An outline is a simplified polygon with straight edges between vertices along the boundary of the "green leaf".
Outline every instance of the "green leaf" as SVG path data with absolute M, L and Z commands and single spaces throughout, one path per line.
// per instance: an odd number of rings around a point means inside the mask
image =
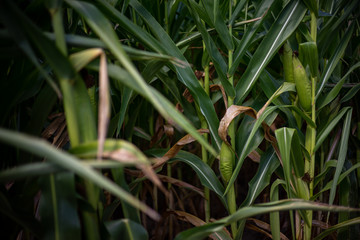
M 160 218 L 156 212 L 122 189 L 117 185 L 98 172 L 92 169 L 91 167 L 81 164 L 80 160 L 65 152 L 59 150 L 43 140 L 40 140 L 27 135 L 0 128 L 0 141 L 20 148 L 42 157 L 46 157 L 50 161 L 64 168 L 69 170 L 90 181 L 102 188 L 103 188 L 137 208 L 146 213 L 154 219 Z
M 239 1 L 238 1 L 236 6 L 234 10 L 233 11 L 231 18 L 229 21 L 229 25 L 233 25 L 235 21 L 238 17 L 238 16 L 243 9 L 244 4 L 245 6 L 246 0 L 241 0 Z
M 288 197 L 291 198 L 292 196 L 291 191 L 292 179 L 293 181 L 292 174 L 291 152 L 292 139 L 296 130 L 284 127 L 285 128 L 277 129 L 275 132 L 276 139 L 277 139 L 280 152 L 283 165 L 283 169 L 285 178 Z
M 341 138 L 338 159 L 336 169 L 333 179 L 333 183 L 330 192 L 329 200 L 329 204 L 332 204 L 335 198 L 336 191 L 338 180 L 342 170 L 347 154 L 348 146 L 348 142 L 350 133 L 351 123 L 352 109 L 348 110 L 344 121 Z
M 219 76 L 222 84 L 228 96 L 234 97 L 235 95 L 235 91 L 233 87 L 228 80 L 226 74 L 227 70 L 227 66 L 217 47 L 198 16 L 193 9 L 192 5 L 192 1 L 190 1 L 190 8 L 197 27 L 202 36 L 203 40 L 205 44 L 207 53 L 208 53 L 211 58 Z
M 287 5 L 282 11 L 280 15 L 272 26 L 267 34 L 258 47 L 244 73 L 238 84 L 236 86 L 236 98 L 235 102 L 239 103 L 243 101 L 257 80 L 263 70 L 272 58 L 277 52 L 287 38 L 294 32 L 301 21 L 306 11 L 306 7 L 304 5 L 301 1 L 297 0 L 298 1 L 290 1 Z
M 218 35 L 228 50 L 233 50 L 234 46 L 230 35 L 227 27 L 219 9 L 219 1 L 209 0 L 202 0 L 202 3 L 205 9 L 208 16 L 216 30 L 218 34 Z
M 345 96 L 341 99 L 341 103 L 347 102 L 348 101 L 354 97 L 360 89 L 360 84 L 357 84 L 349 90 Z
M 273 173 L 278 167 L 280 163 L 273 148 L 269 148 L 268 151 L 261 156 L 260 163 L 257 171 L 255 175 L 248 184 L 249 186 L 249 190 L 245 200 L 241 205 L 240 208 L 245 206 L 249 206 L 254 203 L 255 200 L 270 182 L 270 179 Z M 243 232 L 243 228 L 245 227 L 245 221 L 241 221 L 238 228 L 237 232 Z
M 320 83 L 318 88 L 316 92 L 316 100 L 320 95 L 320 94 L 335 68 L 336 67 L 345 51 L 346 48 L 351 38 L 354 29 L 355 23 L 354 21 L 350 26 L 341 40 L 340 43 L 336 49 L 335 53 L 332 56 L 326 65 L 326 67 L 323 72 L 320 79 Z
M 133 240 L 144 239 L 145 240 L 149 238 L 146 230 L 143 226 L 138 223 L 135 222 L 128 219 L 120 219 L 122 220 L 110 221 L 105 223 L 106 228 L 110 234 L 112 240 L 119 239 L 129 240 Z
M 185 163 L 191 167 L 195 171 L 201 182 L 203 186 L 207 187 L 212 191 L 216 193 L 225 206 L 227 206 L 227 202 L 224 196 L 224 188 L 218 179 L 218 178 L 211 168 L 206 164 L 197 156 L 188 152 L 180 151 L 174 158 L 169 161 L 180 161 Z M 157 150 L 153 149 L 147 152 L 147 153 L 156 157 L 162 157 L 168 150 Z
M 255 35 L 259 28 L 262 25 L 265 18 L 264 14 L 268 11 L 272 4 L 274 0 L 262 0 L 258 7 L 257 6 L 256 12 L 254 16 L 254 18 L 258 18 L 262 17 L 262 18 L 255 22 L 249 25 L 240 42 L 237 46 L 233 54 L 233 63 L 229 71 L 229 75 L 233 75 L 237 69 L 243 56 L 248 49 L 248 48 L 255 36 Z M 237 11 L 238 7 L 242 7 L 240 3 L 237 6 L 232 17 L 237 15 L 236 11 Z M 242 1 L 243 5 L 245 2 L 246 1 Z M 230 23 L 231 25 L 231 20 Z
M 270 222 L 271 232 L 273 239 L 280 239 L 280 216 L 279 212 L 274 212 L 270 213 Z M 271 202 L 278 201 L 279 199 L 279 184 L 286 185 L 286 183 L 284 180 L 278 179 L 276 180 L 275 180 L 271 187 L 270 194 L 270 200 Z
M 231 215 L 220 220 L 187 230 L 182 232 L 176 236 L 175 240 L 195 240 L 202 239 L 206 237 L 212 233 L 222 230 L 222 228 L 234 222 L 254 216 L 262 214 L 281 211 L 296 210 L 304 210 L 327 211 L 332 211 L 336 212 L 345 211 L 360 211 L 360 209 L 349 208 L 340 206 L 328 205 L 297 199 L 290 199 L 286 200 L 275 201 L 268 203 L 255 205 L 247 207 L 241 208 Z

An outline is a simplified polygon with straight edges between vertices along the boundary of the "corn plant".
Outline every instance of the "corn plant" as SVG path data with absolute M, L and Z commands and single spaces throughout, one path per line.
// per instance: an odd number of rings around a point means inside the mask
M 360 166 L 359 94 L 359 1 L 286 0 L 228 0 L 222 1 L 198 0 L 169 0 L 157 1 L 135 0 L 83 0 L 16 1 L 4 0 L 0 2 L 1 82 L 0 148 L 2 155 L 0 178 L 1 184 L 1 220 L 6 239 L 194 239 L 239 239 L 260 238 L 287 239 L 323 239 L 330 235 L 339 239 L 356 239 L 360 234 L 359 198 Z

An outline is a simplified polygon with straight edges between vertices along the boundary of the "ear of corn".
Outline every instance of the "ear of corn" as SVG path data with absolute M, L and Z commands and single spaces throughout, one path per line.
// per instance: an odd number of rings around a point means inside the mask
M 291 48 L 287 41 L 285 42 L 283 46 L 283 54 L 282 59 L 283 63 L 284 77 L 286 82 L 290 82 L 294 83 L 295 82 L 294 79 L 293 70 L 292 57 L 293 53 Z
M 232 175 L 233 169 L 233 153 L 228 145 L 224 142 L 223 142 L 221 146 L 220 157 L 220 162 L 219 166 L 221 175 L 225 183 L 228 183 Z
M 301 107 L 306 111 L 312 110 L 311 109 L 311 84 L 308 78 L 305 70 L 303 66 L 299 60 L 296 56 L 293 56 L 292 62 L 293 64 L 293 74 L 297 92 Z

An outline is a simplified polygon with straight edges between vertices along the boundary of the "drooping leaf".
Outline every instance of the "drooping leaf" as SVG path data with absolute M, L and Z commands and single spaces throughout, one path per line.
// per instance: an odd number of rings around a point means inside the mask
M 88 166 L 84 166 L 78 159 L 67 153 L 59 150 L 43 140 L 39 140 L 33 137 L 27 135 L 4 129 L 0 129 L 0 141 L 4 142 L 8 144 L 13 145 L 42 157 L 46 157 L 50 161 L 83 177 L 90 180 L 95 184 L 102 188 L 107 190 L 116 196 L 126 201 L 130 204 L 144 212 L 154 219 L 160 218 L 156 212 L 122 189 L 117 185 L 99 173 Z
M 329 205 L 297 199 L 290 199 L 288 200 L 284 200 L 276 201 L 268 203 L 255 205 L 247 207 L 241 208 L 231 215 L 227 217 L 221 219 L 215 222 L 204 225 L 187 230 L 182 232 L 176 236 L 175 240 L 181 240 L 185 239 L 189 240 L 202 239 L 206 237 L 212 233 L 222 230 L 223 227 L 228 225 L 234 222 L 254 216 L 262 214 L 280 211 L 295 210 L 327 210 L 336 212 L 341 211 L 360 211 L 360 209 L 357 209 L 339 206 Z

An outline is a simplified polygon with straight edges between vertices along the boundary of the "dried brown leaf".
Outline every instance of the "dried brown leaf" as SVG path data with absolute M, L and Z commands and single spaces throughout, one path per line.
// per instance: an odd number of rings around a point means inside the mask
M 227 135 L 228 128 L 233 119 L 239 115 L 239 114 L 244 113 L 256 119 L 256 117 L 257 111 L 250 107 L 233 105 L 228 108 L 227 108 L 226 112 L 224 116 L 221 120 L 219 126 L 218 133 L 220 137 L 224 142 L 230 146 L 231 144 L 228 138 L 228 133 Z
M 226 109 L 228 108 L 228 103 L 226 94 L 224 89 L 222 85 L 216 84 L 212 84 L 214 85 L 210 85 L 210 91 L 213 92 L 219 90 L 221 91 L 223 98 L 223 99 Z

